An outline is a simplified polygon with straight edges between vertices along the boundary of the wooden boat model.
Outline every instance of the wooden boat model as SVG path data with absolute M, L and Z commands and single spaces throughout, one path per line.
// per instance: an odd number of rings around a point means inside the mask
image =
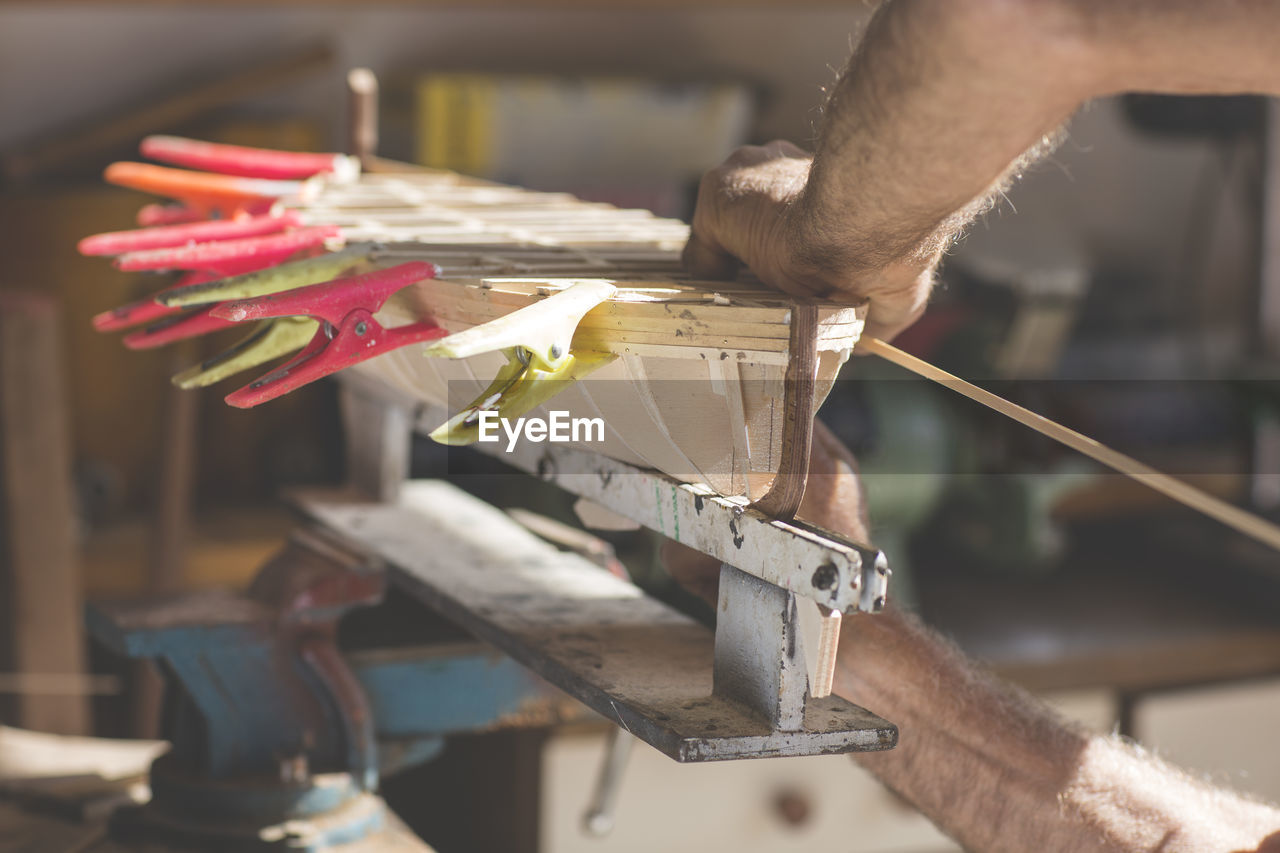
M 687 482 L 703 482 L 719 493 L 757 499 L 766 492 L 781 464 L 786 371 L 789 360 L 792 301 L 756 287 L 719 283 L 716 291 L 697 283 L 665 282 L 636 283 L 612 280 L 619 288 L 615 296 L 583 317 L 574 336 L 574 347 L 613 354 L 617 358 L 565 388 L 529 414 L 548 419 L 552 409 L 568 413 L 569 418 L 601 418 L 604 424 L 603 440 L 580 445 L 620 460 L 653 467 Z M 452 332 L 467 329 L 530 303 L 566 285 L 564 279 L 494 278 L 466 281 L 437 280 L 416 289 L 383 311 L 396 324 L 430 316 Z M 504 360 L 497 352 L 460 359 L 426 358 L 410 347 L 362 363 L 353 369 L 387 383 L 409 397 L 457 410 L 481 395 Z M 862 328 L 858 310 L 845 307 L 819 308 L 816 377 L 816 401 L 824 399 Z
M 581 446 L 628 462 L 652 467 L 685 481 L 704 483 L 721 494 L 759 499 L 788 465 L 788 434 L 801 430 L 807 448 L 810 416 L 826 395 L 862 331 L 863 307 L 798 299 L 766 288 L 747 276 L 728 282 L 692 281 L 681 270 L 679 253 L 688 235 L 687 225 L 648 213 L 468 179 L 448 172 L 424 171 L 363 175 L 347 183 L 312 178 L 301 191 L 279 201 L 271 215 L 289 217 L 295 233 L 324 227 L 326 248 L 347 247 L 342 253 L 168 291 L 159 301 L 172 307 L 274 299 L 273 286 L 292 270 L 358 255 L 357 272 L 411 261 L 435 264 L 435 276 L 400 287 L 372 316 L 387 330 L 440 327 L 426 352 L 460 357 L 423 357 L 424 346 L 401 346 L 349 368 L 383 382 L 408 399 L 459 410 L 475 399 L 495 395 L 493 377 L 521 372 L 513 359 L 539 351 L 534 339 L 560 361 L 576 356 L 579 369 L 544 374 L 556 393 L 540 386 L 535 407 L 520 406 L 517 415 L 550 419 L 553 409 L 572 419 L 601 419 L 604 434 Z M 236 318 L 275 317 L 275 333 L 292 321 L 289 334 L 304 342 L 315 327 L 296 317 L 236 309 Z M 223 373 L 196 369 L 182 383 L 196 385 Z

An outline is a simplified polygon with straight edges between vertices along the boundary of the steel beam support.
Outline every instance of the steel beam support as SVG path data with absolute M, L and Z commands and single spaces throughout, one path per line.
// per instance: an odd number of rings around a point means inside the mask
M 504 513 L 442 481 L 406 482 L 397 504 L 356 502 L 348 494 L 300 493 L 293 497 L 302 511 L 350 546 L 386 561 L 393 583 L 644 741 L 681 762 L 890 749 L 896 742 L 897 728 L 870 712 L 835 696 L 809 700 L 803 707 L 803 724 L 792 730 L 780 729 L 748 703 L 712 690 L 713 637 L 710 631 L 576 554 L 562 552 L 520 527 Z M 805 678 L 797 651 L 798 677 Z
M 720 496 L 706 486 L 683 483 L 658 472 L 564 445 L 521 442 L 508 454 L 502 444 L 477 444 L 472 447 L 686 545 L 781 588 L 841 612 L 877 612 L 885 606 L 890 570 L 882 552 L 799 521 L 785 522 L 772 519 L 746 506 L 746 499 Z M 437 427 L 446 417 L 442 409 L 427 407 L 418 412 L 418 429 Z
M 715 635 L 714 693 L 744 703 L 780 731 L 803 731 L 808 681 L 797 620 L 796 595 L 725 564 L 721 569 Z

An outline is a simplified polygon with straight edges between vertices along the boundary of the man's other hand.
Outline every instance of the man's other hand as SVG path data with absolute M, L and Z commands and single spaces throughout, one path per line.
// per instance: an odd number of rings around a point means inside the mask
M 803 520 L 859 542 L 868 542 L 868 525 L 864 500 L 855 460 L 849 450 L 819 421 L 815 421 L 809 473 L 804 497 L 797 515 Z M 668 539 L 661 548 L 662 562 L 674 579 L 714 607 L 716 602 L 720 567 L 720 561 Z

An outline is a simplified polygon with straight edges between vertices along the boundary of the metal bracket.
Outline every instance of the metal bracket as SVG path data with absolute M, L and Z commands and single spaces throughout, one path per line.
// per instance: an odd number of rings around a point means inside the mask
M 878 550 L 800 521 L 779 521 L 745 505 L 745 500 L 722 497 L 704 485 L 682 483 L 664 474 L 568 446 L 520 442 L 509 454 L 494 444 L 476 444 L 473 448 L 563 489 L 605 507 L 644 526 L 765 581 L 842 613 L 877 612 L 885 605 L 890 572 L 884 555 Z M 442 409 L 423 407 L 418 413 L 417 428 L 427 432 L 445 416 Z

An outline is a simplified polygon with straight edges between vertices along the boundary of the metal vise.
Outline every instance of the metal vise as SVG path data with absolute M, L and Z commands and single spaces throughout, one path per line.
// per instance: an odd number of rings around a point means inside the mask
M 119 812 L 112 830 L 117 839 L 164 840 L 205 849 L 336 850 L 356 841 L 393 840 L 397 851 L 430 850 L 400 826 L 376 793 L 381 775 L 433 758 L 446 735 L 520 725 L 545 725 L 581 715 L 576 705 L 504 656 L 473 642 L 342 653 L 337 644 L 338 621 L 351 610 L 382 601 L 387 575 L 375 561 L 356 557 L 315 533 L 300 532 L 264 566 L 246 594 L 194 593 L 159 601 L 91 604 L 87 618 L 94 637 L 123 655 L 156 660 L 167 678 L 165 731 L 174 748 L 154 762 L 151 773 L 152 801 L 144 808 Z

